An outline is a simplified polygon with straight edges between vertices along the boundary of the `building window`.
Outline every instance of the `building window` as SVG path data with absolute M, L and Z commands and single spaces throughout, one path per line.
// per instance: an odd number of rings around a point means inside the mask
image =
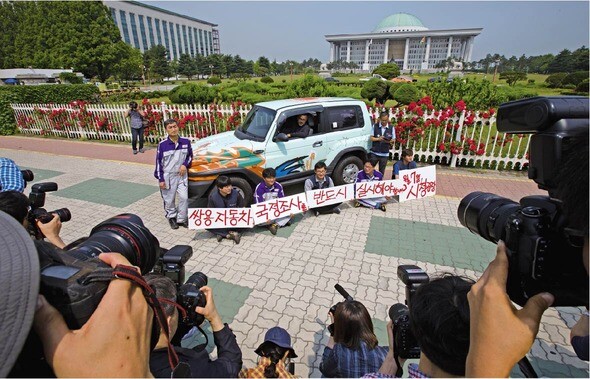
M 158 45 L 163 45 L 161 36 L 160 21 L 161 20 L 157 19 L 158 18 L 154 19 L 155 23 L 157 39 L 158 39 Z
M 138 35 L 136 22 L 135 15 L 134 13 L 129 13 L 131 26 L 132 34 L 133 38 L 134 46 L 139 49 L 141 48 Z
M 171 42 L 172 44 L 172 48 L 170 54 L 170 58 L 171 60 L 177 58 L 178 56 L 178 52 L 176 46 L 176 39 L 174 33 L 174 28 L 173 23 L 169 23 L 169 29 Z
M 181 53 L 183 53 L 184 46 L 182 44 L 181 33 L 181 29 L 179 24 L 176 24 L 176 31 L 178 46 L 177 44 L 178 48 L 177 58 L 179 57 Z
M 163 30 L 164 34 L 164 38 L 165 46 L 167 50 L 169 59 L 173 58 L 172 57 L 172 52 L 170 49 L 169 43 L 168 26 L 166 21 L 162 21 Z
M 194 36 L 194 40 L 196 53 L 198 56 L 199 52 L 198 37 L 197 29 L 193 29 Z
M 113 8 L 109 8 L 110 12 L 111 12 L 111 16 L 114 22 L 117 23 L 116 16 L 116 10 Z
M 184 44 L 185 50 L 183 51 L 187 54 L 189 54 L 189 43 L 187 35 L 186 25 L 182 25 L 182 31 L 184 40 Z
M 195 48 L 193 38 L 193 29 L 190 27 L 188 27 L 188 33 L 190 49 L 190 53 L 193 58 L 195 55 Z
M 120 10 L 120 14 L 121 26 L 123 33 L 124 40 L 127 44 L 131 45 L 127 24 L 126 14 L 124 10 Z
M 152 23 L 152 19 L 151 17 L 147 17 L 148 28 L 149 32 L 150 42 L 150 47 L 156 45 L 156 41 L 154 37 L 153 27 Z
M 201 55 L 205 55 L 203 40 L 203 32 L 200 28 L 199 31 L 199 42 L 201 53 Z
M 142 39 L 143 46 L 144 50 L 147 50 L 149 47 L 147 40 L 147 36 L 145 28 L 144 19 L 143 15 L 138 15 L 139 21 L 140 30 Z
M 209 36 L 209 50 L 212 55 L 213 53 L 213 47 L 212 38 L 212 34 L 209 30 L 208 34 Z

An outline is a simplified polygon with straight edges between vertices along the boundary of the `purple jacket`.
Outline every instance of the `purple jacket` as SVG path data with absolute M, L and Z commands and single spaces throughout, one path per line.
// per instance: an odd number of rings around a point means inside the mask
M 284 197 L 283 187 L 279 182 L 275 182 L 272 187 L 267 187 L 264 181 L 260 182 L 255 189 L 254 198 L 255 202 L 259 203 L 270 200 Z

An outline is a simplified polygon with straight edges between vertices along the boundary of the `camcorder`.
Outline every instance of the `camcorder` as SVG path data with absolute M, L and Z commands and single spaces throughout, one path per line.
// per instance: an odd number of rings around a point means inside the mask
M 405 359 L 416 359 L 420 358 L 420 348 L 410 328 L 410 318 L 409 311 L 413 297 L 418 287 L 425 283 L 429 282 L 429 277 L 425 271 L 419 267 L 414 265 L 399 265 L 397 271 L 397 276 L 406 285 L 406 297 L 405 304 L 397 303 L 391 306 L 388 313 L 393 325 L 394 347 L 395 355 Z
M 179 322 L 197 326 L 205 319 L 194 311 L 195 306 L 205 307 L 206 303 L 205 295 L 198 289 L 207 284 L 207 277 L 202 273 L 195 273 L 185 282 L 185 264 L 193 254 L 192 247 L 180 245 L 175 246 L 168 250 L 160 247 L 158 239 L 145 227 L 140 217 L 133 214 L 121 214 L 104 221 L 94 227 L 89 235 L 70 244 L 62 250 L 47 242 L 40 240 L 35 241 L 40 263 L 40 292 L 63 316 L 70 329 L 79 329 L 87 322 L 102 299 L 112 278 L 112 268 L 98 259 L 99 254 L 107 252 L 119 252 L 133 265 L 139 267 L 142 275 L 152 272 L 171 278 L 178 287 L 177 303 L 187 310 L 187 316 Z M 37 335 L 31 330 L 24 347 L 10 375 L 20 377 L 48 377 L 53 375 L 43 356 L 43 348 Z M 58 190 L 56 183 L 41 183 L 33 186 L 30 198 L 38 215 L 49 213 L 66 214 L 68 221 L 71 216 L 67 209 L 50 212 L 39 211 L 44 204 L 45 192 Z M 158 323 L 154 322 L 152 328 L 152 348 L 156 345 L 160 333 Z
M 537 97 L 502 104 L 498 109 L 497 120 L 497 131 L 508 133 L 532 133 L 530 140 L 530 165 L 528 169 L 528 177 L 536 182 L 539 188 L 548 191 L 549 196 L 525 196 L 518 203 L 491 193 L 475 192 L 469 194 L 461 200 L 457 213 L 460 222 L 472 232 L 495 244 L 500 240 L 505 241 L 509 263 L 509 271 L 506 290 L 511 300 L 523 306 L 529 298 L 540 292 L 548 292 L 554 295 L 555 300 L 552 306 L 588 306 L 588 275 L 582 263 L 582 254 L 584 238 L 588 231 L 576 230 L 570 226 L 572 222 L 565 213 L 558 189 L 559 174 L 563 167 L 563 162 L 578 152 L 569 146 L 583 139 L 588 142 L 589 116 L 588 97 Z M 585 155 L 579 159 L 589 159 Z
M 345 300 L 346 301 L 351 301 L 355 300 L 353 298 L 340 284 L 337 284 L 334 286 L 337 291 Z M 339 302 L 331 306 L 329 312 L 333 315 L 334 315 L 339 304 L 343 302 Z M 334 324 L 330 324 L 328 327 L 328 331 L 329 331 L 331 336 L 335 335 L 334 334 Z

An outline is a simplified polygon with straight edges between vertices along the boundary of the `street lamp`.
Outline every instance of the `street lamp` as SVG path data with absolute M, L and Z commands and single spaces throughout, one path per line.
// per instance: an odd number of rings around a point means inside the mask
M 290 69 L 290 78 L 292 82 L 293 80 L 293 62 L 291 62 L 289 63 Z
M 500 60 L 498 59 L 493 62 L 495 62 L 495 66 L 493 78 L 492 82 L 495 82 L 495 78 L 497 73 L 498 66 L 500 62 Z
M 145 80 L 145 76 L 146 66 L 144 65 L 140 65 L 140 66 L 142 70 L 142 78 L 143 84 L 145 87 L 146 83 Z
M 214 66 L 213 65 L 209 65 L 209 67 L 211 71 L 210 77 L 214 76 L 213 75 L 213 70 Z

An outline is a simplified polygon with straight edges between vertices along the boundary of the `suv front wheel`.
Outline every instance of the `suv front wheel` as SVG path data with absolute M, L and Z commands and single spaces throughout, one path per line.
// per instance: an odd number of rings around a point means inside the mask
M 248 181 L 242 178 L 233 176 L 235 177 L 231 177 L 232 186 L 236 188 L 243 197 L 245 201 L 245 206 L 248 207 L 253 201 L 253 191 L 252 187 Z
M 350 184 L 356 181 L 357 174 L 363 167 L 363 163 L 361 159 L 355 156 L 348 156 L 339 161 L 335 168 L 333 173 L 332 178 L 336 186 L 337 185 Z

